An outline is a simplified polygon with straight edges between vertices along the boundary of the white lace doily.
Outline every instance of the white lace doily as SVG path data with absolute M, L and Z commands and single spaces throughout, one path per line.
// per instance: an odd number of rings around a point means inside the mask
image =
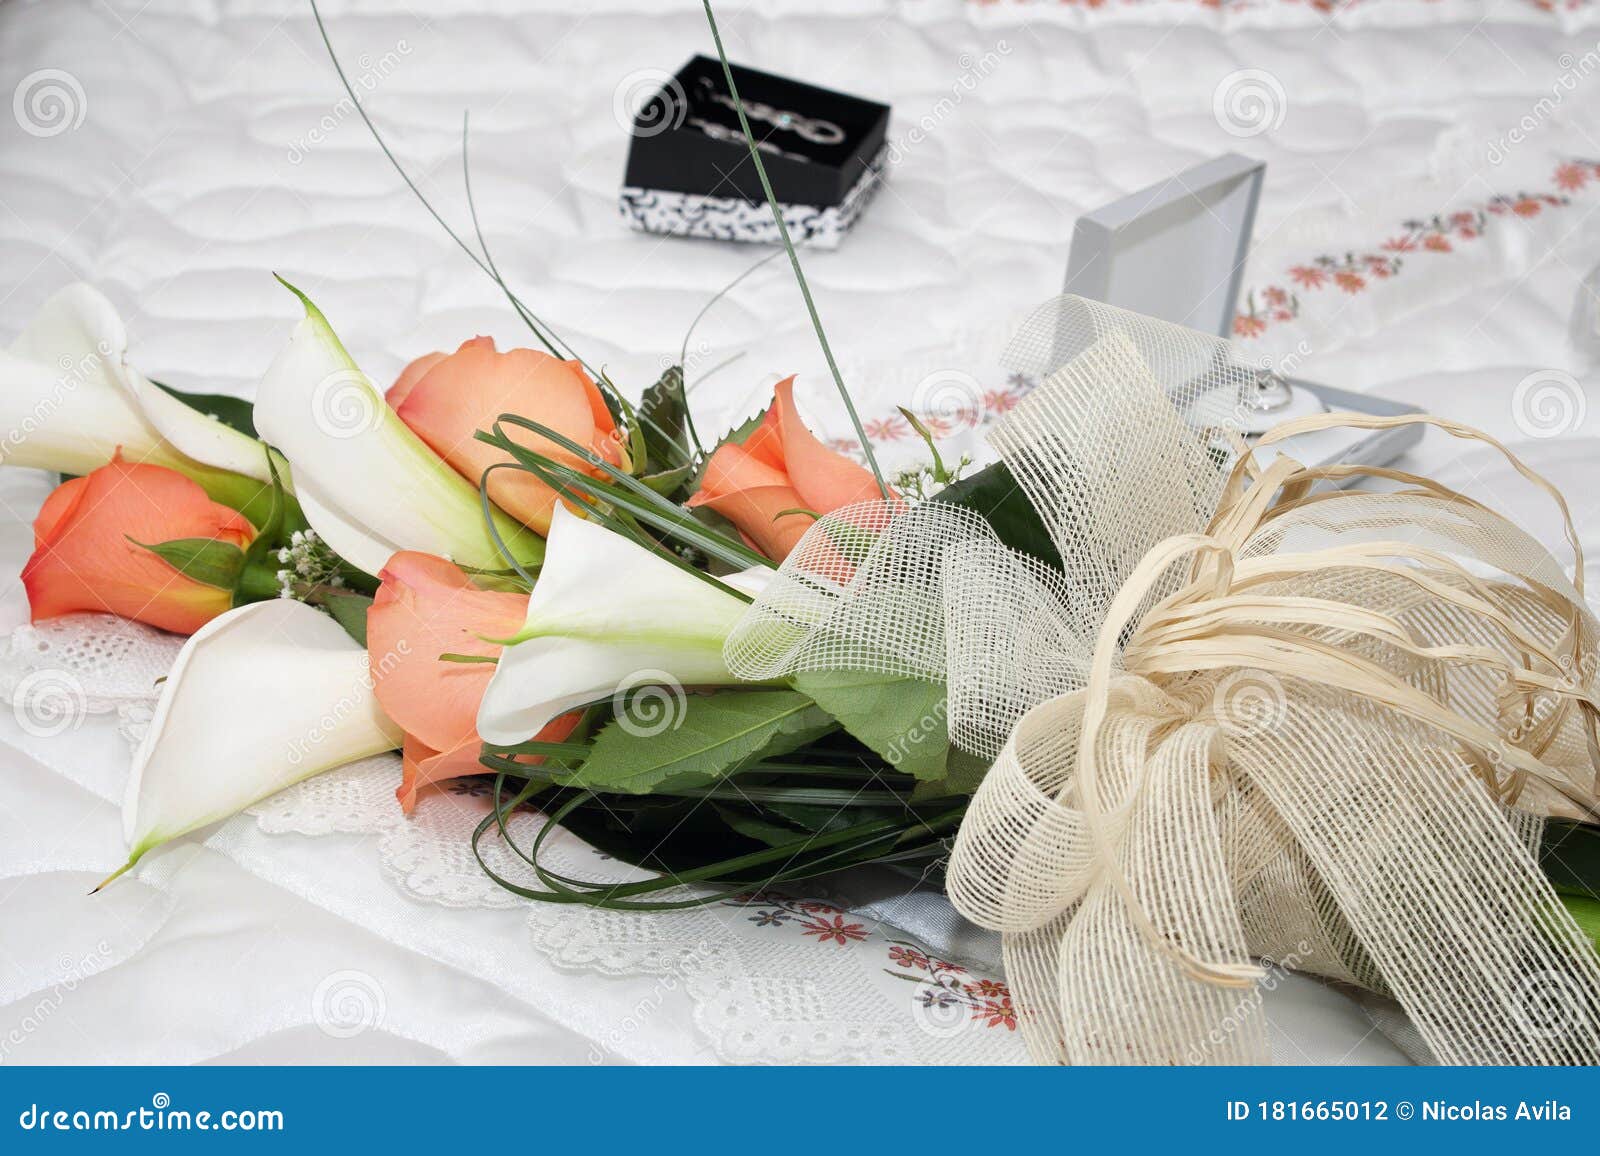
M 644 997 L 596 1029 L 596 1061 L 627 1053 L 627 1025 L 668 1000 L 684 1000 L 710 1054 L 734 1062 L 1022 1063 L 1026 1061 L 1006 986 L 992 970 L 940 956 L 921 941 L 877 917 L 825 899 L 762 894 L 676 912 L 628 913 L 530 901 L 496 886 L 474 858 L 469 836 L 491 807 L 486 780 L 459 780 L 424 795 L 413 816 L 402 815 L 394 793 L 401 776 L 398 756 L 385 754 L 315 777 L 258 804 L 205 841 L 262 877 L 406 946 L 448 959 L 456 952 L 526 999 L 530 959 L 542 957 L 564 971 L 650 980 Z M 80 615 L 19 629 L 0 643 L 0 682 L 26 732 L 43 738 L 76 727 L 85 714 L 115 713 L 131 754 L 182 639 L 108 616 Z M 355 839 L 353 855 L 375 857 L 398 904 L 362 905 L 354 882 L 301 869 L 315 853 L 304 840 L 324 841 Z M 562 831 L 551 839 L 543 858 L 556 871 L 584 878 L 625 880 L 640 873 Z M 497 913 L 478 924 L 480 943 L 429 942 L 436 931 L 423 912 L 395 913 L 396 905 Z M 530 869 L 493 836 L 481 845 L 494 871 L 525 886 L 539 886 Z M 543 818 L 523 812 L 511 820 L 513 835 L 524 849 Z

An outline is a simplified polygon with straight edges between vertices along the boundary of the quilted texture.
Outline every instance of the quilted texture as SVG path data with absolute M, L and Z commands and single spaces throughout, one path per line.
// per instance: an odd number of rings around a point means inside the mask
M 939 405 L 950 390 L 997 414 L 1013 396 L 992 360 L 1017 318 L 1061 287 L 1076 216 L 1221 151 L 1240 150 L 1270 165 L 1236 329 L 1249 356 L 1285 361 L 1300 375 L 1414 401 L 1557 454 L 1558 480 L 1581 489 L 1600 413 L 1589 375 L 1600 334 L 1573 323 L 1584 279 L 1599 262 L 1600 11 L 1591 3 L 1451 0 L 1107 0 L 962 3 L 957 0 L 726 1 L 718 6 L 734 59 L 893 104 L 889 182 L 839 250 L 804 258 L 824 320 L 873 433 L 903 459 L 914 453 L 895 404 Z M 0 339 L 67 280 L 92 280 L 125 312 L 139 366 L 171 385 L 249 395 L 296 314 L 271 270 L 307 289 L 372 376 L 385 382 L 412 356 L 489 332 L 504 346 L 527 340 L 490 282 L 465 260 L 400 184 L 337 87 L 306 9 L 294 0 L 15 1 L 0 7 L 0 186 Z M 42 929 L 33 944 L 0 935 L 0 1028 L 18 1024 L 44 999 L 53 1009 L 16 1057 L 125 1059 L 286 1058 L 578 1059 L 615 1034 L 646 990 L 660 1006 L 647 1027 L 605 1047 L 606 1059 L 714 1059 L 686 995 L 528 964 L 513 999 L 472 971 L 470 913 L 427 914 L 430 930 L 465 954 L 424 959 L 373 930 L 387 893 L 320 907 L 293 878 L 269 885 L 258 876 L 275 852 L 240 835 L 177 850 L 95 908 L 76 897 L 120 858 L 114 811 L 122 773 L 116 737 L 90 724 L 41 747 L 0 711 L 3 908 Z M 762 255 L 749 247 L 638 236 L 615 210 L 628 139 L 618 117 L 632 87 L 710 46 L 698 0 L 327 2 L 328 29 L 367 107 L 444 215 L 469 231 L 460 170 L 461 116 L 471 110 L 474 195 L 496 260 L 532 306 L 632 393 L 671 362 L 702 303 Z M 744 416 L 780 376 L 799 373 L 801 409 L 831 438 L 847 432 L 787 269 L 775 261 L 743 283 L 698 328 L 687 356 L 704 428 Z M 391 974 L 389 1030 L 337 1045 L 310 1026 L 312 992 L 289 984 L 271 952 L 254 962 L 277 1010 L 246 1014 L 204 978 L 256 937 L 295 953 L 300 975 Z M 1327 992 L 1287 1013 L 1336 1060 L 1361 1039 L 1365 1022 Z M 303 862 L 379 883 L 368 844 L 308 841 Z M 22 554 L 39 487 L 6 484 L 0 546 Z M 1482 464 L 1431 442 L 1420 457 L 1470 478 Z M 5 626 L 22 620 L 14 564 L 2 578 Z M 1531 405 L 1538 373 L 1566 408 L 1551 419 Z M 1596 545 L 1600 526 L 1580 501 L 1582 532 Z

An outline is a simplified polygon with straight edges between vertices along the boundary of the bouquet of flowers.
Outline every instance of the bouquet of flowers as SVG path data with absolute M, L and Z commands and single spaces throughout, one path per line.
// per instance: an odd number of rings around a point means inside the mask
M 294 287 L 305 313 L 249 404 L 166 389 L 130 365 L 122 323 L 98 292 L 78 285 L 53 298 L 0 362 L 0 400 L 20 437 L 5 461 L 69 475 L 40 510 L 24 579 L 35 619 L 100 610 L 188 635 L 135 761 L 125 808 L 128 863 L 307 777 L 381 751 L 402 750 L 401 808 L 444 779 L 492 775 L 494 806 L 473 839 L 511 841 L 507 816 L 531 806 L 550 818 L 518 856 L 533 877 L 496 881 L 531 900 L 645 911 L 695 904 L 876 862 L 943 879 L 959 910 L 1004 935 L 1007 971 L 1033 1053 L 1070 1062 L 1260 1062 L 1266 1039 L 1247 995 L 1260 957 L 1398 998 L 1442 1061 L 1593 1062 L 1600 1058 L 1600 838 L 1596 834 L 1600 627 L 1582 598 L 1582 557 L 1570 579 L 1523 531 L 1465 495 L 1397 470 L 1301 466 L 1291 439 L 1329 425 L 1425 421 L 1459 437 L 1491 439 L 1439 419 L 1331 415 L 1294 422 L 1246 446 L 1229 418 L 1247 373 L 1220 340 L 1071 297 L 1044 307 L 1019 335 L 1012 357 L 1043 382 L 990 436 L 1000 460 L 965 476 L 912 413 L 931 460 L 911 484 L 889 485 L 863 436 L 859 463 L 814 437 L 784 380 L 763 412 L 704 445 L 676 366 L 631 401 L 506 289 L 543 349 L 498 350 L 486 337 L 418 357 L 383 391 L 355 365 L 322 311 Z M 560 826 L 647 871 L 633 883 L 589 883 L 546 867 L 541 845 Z M 1364 473 L 1399 485 L 1382 494 L 1336 488 Z M 504 288 L 492 257 L 461 244 Z

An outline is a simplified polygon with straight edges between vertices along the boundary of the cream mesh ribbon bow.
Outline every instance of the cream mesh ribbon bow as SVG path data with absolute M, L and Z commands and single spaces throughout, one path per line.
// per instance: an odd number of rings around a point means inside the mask
M 984 518 L 946 503 L 856 505 L 818 521 L 728 640 L 729 668 L 752 680 L 820 669 L 881 671 L 945 682 L 951 742 L 994 761 L 964 820 L 949 863 L 948 894 L 968 918 L 1003 933 L 1006 970 L 1035 1057 L 1074 1063 L 1266 1063 L 1258 959 L 1394 995 L 1443 1063 L 1600 1063 L 1600 963 L 1540 871 L 1535 854 L 1543 816 L 1595 817 L 1598 625 L 1581 595 L 1582 557 L 1569 517 L 1574 579 L 1530 536 L 1488 507 L 1423 477 L 1359 466 L 1307 468 L 1291 457 L 1336 424 L 1374 428 L 1414 420 L 1493 445 L 1568 514 L 1561 496 L 1489 437 L 1439 419 L 1326 415 L 1282 425 L 1242 456 L 1228 433 L 1251 375 L 1216 338 L 1068 296 L 1039 310 L 1012 345 L 1011 364 L 1043 381 L 993 432 L 990 440 L 1047 529 L 1065 570 L 1004 546 Z M 1385 480 L 1386 493 L 1331 488 L 1361 473 Z

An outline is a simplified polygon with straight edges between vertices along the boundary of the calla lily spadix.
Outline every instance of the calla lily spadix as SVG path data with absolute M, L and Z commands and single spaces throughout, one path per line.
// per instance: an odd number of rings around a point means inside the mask
M 403 736 L 377 705 L 366 652 L 329 616 L 302 602 L 274 600 L 236 608 L 207 623 L 185 643 L 163 689 L 148 731 L 135 757 L 122 814 L 130 858 L 118 876 L 154 847 L 222 819 L 294 783 L 355 760 L 399 747 Z
M 162 390 L 127 362 L 127 333 L 123 321 L 104 295 L 80 282 L 62 289 L 46 302 L 8 350 L 0 353 L 0 463 L 84 475 L 112 460 L 120 447 L 123 460 L 174 468 L 201 484 L 212 498 L 239 509 L 271 478 L 262 444 Z
M 305 316 L 260 383 L 255 404 L 256 429 L 295 465 L 296 492 L 308 521 L 333 550 L 355 566 L 375 575 L 395 552 L 409 550 L 440 555 L 462 565 L 494 570 L 507 566 L 486 525 L 478 488 L 458 473 L 406 426 L 343 346 L 322 313 L 303 293 L 284 282 L 305 306 Z M 494 527 L 511 553 L 523 563 L 536 563 L 542 555 L 543 540 L 497 509 L 491 509 Z
M 503 651 L 480 706 L 477 723 L 480 736 L 490 744 L 510 745 L 528 740 L 559 715 L 612 694 L 641 674 L 668 676 L 687 686 L 740 685 L 723 662 L 723 644 L 748 604 L 618 534 L 569 511 L 559 502 L 554 508 L 544 564 L 532 593 L 524 626 Z M 723 582 L 756 594 L 773 571 L 762 567 L 724 578 Z

